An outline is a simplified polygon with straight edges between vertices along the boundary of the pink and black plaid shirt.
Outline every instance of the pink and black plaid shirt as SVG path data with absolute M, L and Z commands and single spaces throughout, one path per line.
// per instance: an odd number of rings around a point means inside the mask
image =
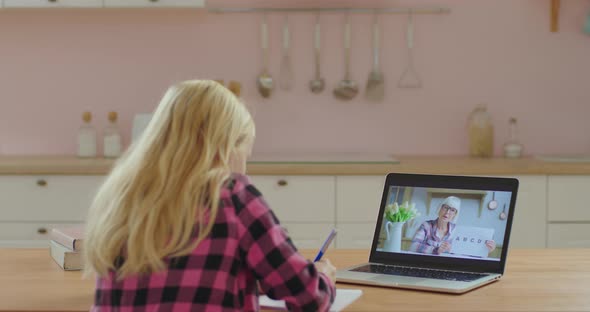
M 305 259 L 297 250 L 260 193 L 244 175 L 234 175 L 231 182 L 222 190 L 220 208 L 210 235 L 189 255 L 167 260 L 168 268 L 163 271 L 147 275 L 129 276 L 119 281 L 114 280 L 114 272 L 97 279 L 93 311 L 259 311 L 258 286 L 271 298 L 285 300 L 291 311 L 327 311 L 334 299 L 335 289 L 327 276 L 317 271 L 313 263 Z

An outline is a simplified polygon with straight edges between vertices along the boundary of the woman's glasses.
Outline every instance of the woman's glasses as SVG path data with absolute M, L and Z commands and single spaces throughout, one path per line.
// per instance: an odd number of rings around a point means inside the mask
M 455 214 L 457 213 L 457 209 L 451 207 L 445 204 L 443 204 L 441 208 L 442 210 L 447 211 L 451 213 Z

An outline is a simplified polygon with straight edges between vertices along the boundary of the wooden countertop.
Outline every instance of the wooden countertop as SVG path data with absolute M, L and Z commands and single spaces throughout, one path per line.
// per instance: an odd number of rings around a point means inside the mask
M 533 311 L 537 312 L 550 311 L 590 311 L 590 288 L 588 284 L 590 277 L 590 249 L 524 249 L 509 251 L 506 275 L 501 280 L 462 295 L 456 295 L 397 289 L 344 284 L 338 283 L 337 288 L 354 288 L 363 290 L 363 295 L 344 311 L 451 311 L 455 312 L 468 311 Z M 80 271 L 66 272 L 61 270 L 49 255 L 48 249 L 0 249 L 0 268 L 2 288 L 0 295 L 0 311 L 88 311 L 93 301 L 94 280 L 90 279 L 82 279 Z M 368 261 L 368 250 L 345 250 L 331 249 L 326 255 L 337 267 L 342 268 Z M 310 257 L 315 254 L 315 250 L 302 251 L 305 256 Z
M 548 162 L 532 158 L 511 159 L 499 158 L 480 159 L 463 156 L 398 156 L 399 163 L 395 164 L 373 163 L 311 163 L 249 163 L 248 168 L 248 174 L 253 175 L 384 175 L 390 172 L 407 173 L 452 174 L 485 175 L 590 175 L 590 162 L 572 163 Z M 67 175 L 100 175 L 107 174 L 114 163 L 113 159 L 96 158 L 86 159 L 73 156 L 0 156 L 0 174 L 9 175 L 39 175 L 44 174 Z

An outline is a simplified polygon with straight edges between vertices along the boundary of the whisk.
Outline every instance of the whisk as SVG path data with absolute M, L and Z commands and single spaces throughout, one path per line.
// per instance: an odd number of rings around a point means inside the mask
M 406 67 L 398 83 L 398 87 L 403 88 L 418 88 L 422 87 L 422 82 L 416 70 L 415 69 L 412 50 L 414 42 L 413 33 L 414 32 L 413 17 L 412 11 L 410 9 L 408 16 L 408 20 L 406 36 L 408 53 L 408 62 Z

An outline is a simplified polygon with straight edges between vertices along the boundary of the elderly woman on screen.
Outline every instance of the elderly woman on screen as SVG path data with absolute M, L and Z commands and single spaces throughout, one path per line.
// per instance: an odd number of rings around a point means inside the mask
M 461 205 L 461 200 L 455 196 L 449 196 L 442 201 L 438 208 L 438 218 L 434 220 L 428 220 L 421 224 L 414 236 L 410 247 L 410 251 L 428 254 L 438 255 L 444 253 L 450 253 L 452 246 L 452 235 L 455 228 L 460 213 Z M 494 250 L 496 245 L 492 239 L 485 242 L 486 246 L 490 252 Z

